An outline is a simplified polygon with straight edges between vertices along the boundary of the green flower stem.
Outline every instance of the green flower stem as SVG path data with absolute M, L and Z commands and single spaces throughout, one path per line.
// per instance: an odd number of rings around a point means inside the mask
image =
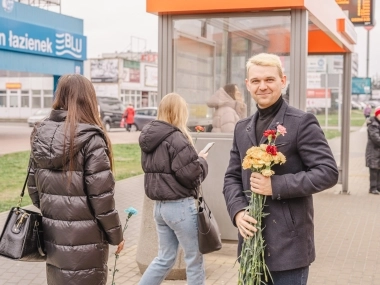
M 117 269 L 116 268 L 117 261 L 119 257 L 119 256 L 120 255 L 115 253 L 115 260 L 113 269 L 112 280 L 111 285 L 116 285 L 115 280 L 114 282 L 116 272 L 120 271 Z M 135 214 L 131 212 L 129 212 L 122 232 L 124 236 L 124 233 L 126 230 L 128 226 L 128 222 L 131 216 Z
M 253 237 L 245 239 L 242 246 L 242 250 L 240 258 L 240 265 L 238 277 L 238 285 L 259 285 L 266 284 L 262 281 L 268 282 L 268 277 L 271 278 L 270 273 L 265 263 L 264 248 L 265 250 L 265 241 L 262 234 L 263 229 L 262 226 L 262 220 L 267 214 L 263 213 L 266 197 L 260 194 L 252 193 L 249 206 L 246 210 L 250 216 L 254 217 L 257 221 L 256 227 L 257 231 Z

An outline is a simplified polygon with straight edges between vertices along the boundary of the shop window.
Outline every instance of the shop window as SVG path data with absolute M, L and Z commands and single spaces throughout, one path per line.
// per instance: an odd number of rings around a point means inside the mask
M 17 108 L 18 106 L 18 96 L 16 95 L 10 95 L 9 98 L 9 104 L 10 102 L 9 106 L 12 108 Z
M 40 96 L 33 96 L 32 99 L 32 108 L 37 108 L 37 109 L 41 108 L 41 100 Z
M 28 96 L 22 95 L 21 98 L 21 107 L 26 108 L 30 107 L 29 106 L 29 94 Z
M 1 92 L 0 94 L 0 107 L 6 107 L 7 105 L 7 97 L 5 95 L 1 95 Z
M 52 107 L 53 99 L 52 95 L 47 95 L 49 96 L 44 96 L 43 104 L 43 108 L 50 108 Z
M 41 90 L 32 90 L 32 95 L 41 95 Z

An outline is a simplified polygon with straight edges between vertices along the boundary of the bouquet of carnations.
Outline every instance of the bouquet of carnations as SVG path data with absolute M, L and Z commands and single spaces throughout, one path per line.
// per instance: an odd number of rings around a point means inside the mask
M 249 205 L 246 210 L 249 215 L 257 220 L 257 224 L 255 226 L 257 230 L 253 237 L 250 237 L 244 240 L 240 257 L 240 265 L 238 277 L 238 285 L 245 285 L 249 284 L 256 285 L 267 284 L 262 282 L 268 282 L 268 277 L 272 278 L 265 262 L 264 250 L 266 245 L 262 233 L 264 229 L 262 226 L 263 219 L 267 214 L 263 212 L 266 198 L 267 197 L 250 191 L 251 197 Z M 278 152 L 274 142 L 279 135 L 285 135 L 287 129 L 281 125 L 278 125 L 276 130 L 266 130 L 264 134 L 268 139 L 268 144 L 262 144 L 259 146 L 254 146 L 247 150 L 247 151 L 242 164 L 243 169 L 249 169 L 253 172 L 260 172 L 263 176 L 270 177 L 275 172 L 271 169 L 273 165 L 286 163 L 286 157 L 280 152 Z

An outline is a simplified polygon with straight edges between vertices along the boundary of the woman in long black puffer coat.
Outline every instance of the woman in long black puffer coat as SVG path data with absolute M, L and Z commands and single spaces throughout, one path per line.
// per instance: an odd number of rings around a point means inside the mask
M 104 131 L 99 116 L 95 91 L 90 81 L 80 75 L 74 74 L 61 77 L 56 92 L 56 96 L 50 116 L 34 127 L 31 137 L 31 170 L 28 181 L 28 190 L 34 205 L 40 208 L 43 218 L 44 242 L 47 255 L 46 267 L 47 281 L 48 285 L 105 285 L 107 280 L 107 264 L 109 253 L 109 244 L 118 245 L 117 253 L 122 250 L 124 243 L 121 224 L 118 213 L 115 209 L 114 194 L 114 179 L 112 171 L 112 158 L 110 141 Z
M 378 195 L 380 194 L 380 107 L 375 108 L 375 113 L 374 117 L 370 117 L 367 121 L 367 128 L 368 138 L 366 150 L 366 166 L 369 167 L 370 173 L 370 186 L 369 193 L 373 194 Z

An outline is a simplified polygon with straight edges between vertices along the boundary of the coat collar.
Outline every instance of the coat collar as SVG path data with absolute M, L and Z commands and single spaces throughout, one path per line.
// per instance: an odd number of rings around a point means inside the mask
M 276 129 L 278 125 L 284 124 L 283 123 L 285 114 L 288 107 L 288 104 L 284 101 L 282 105 L 270 124 L 268 129 Z M 253 145 L 256 145 L 255 125 L 258 118 L 258 113 L 256 110 L 256 112 L 252 117 L 246 129 L 246 130 L 251 141 Z M 262 136 L 260 140 L 260 141 L 259 145 L 267 142 L 267 137 L 263 136 Z

